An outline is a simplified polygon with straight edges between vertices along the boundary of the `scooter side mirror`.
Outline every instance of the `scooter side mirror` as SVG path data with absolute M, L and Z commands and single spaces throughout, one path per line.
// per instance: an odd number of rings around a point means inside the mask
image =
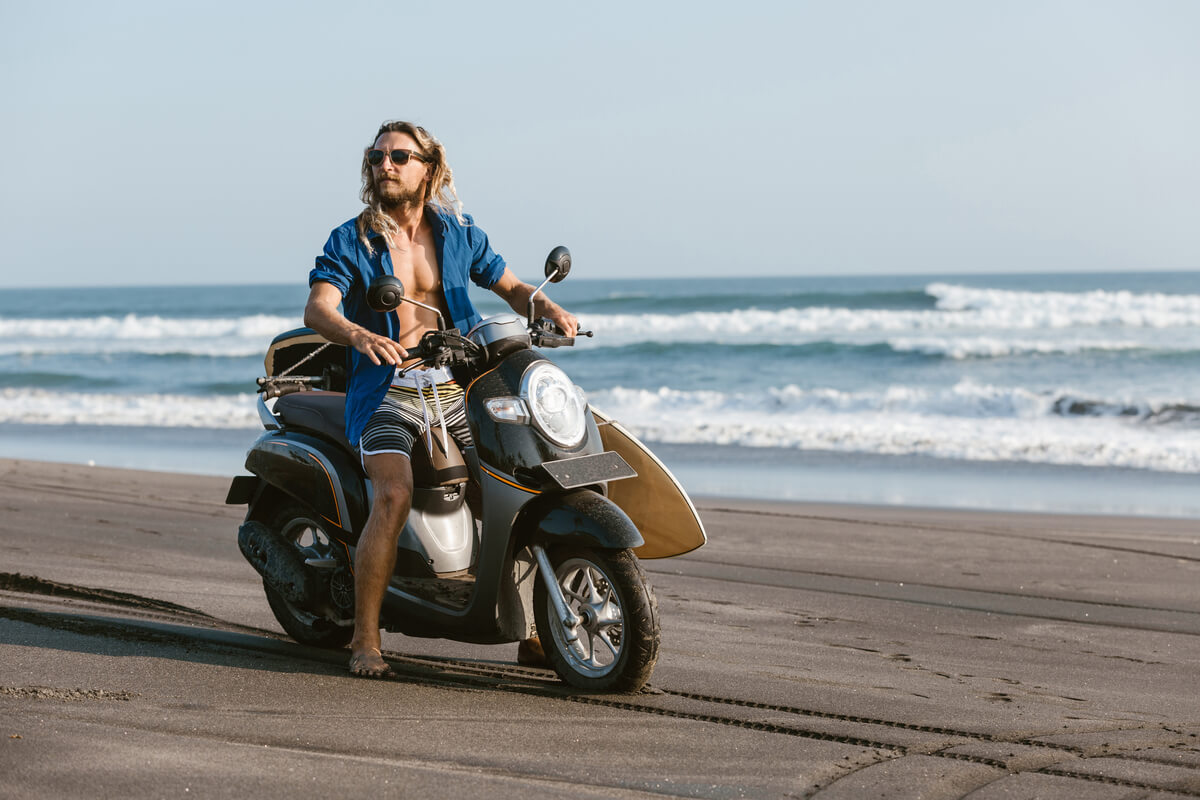
M 566 246 L 558 246 L 551 251 L 546 260 L 544 272 L 545 276 L 550 282 L 557 283 L 566 278 L 571 268 L 571 254 Z
M 535 298 L 540 293 L 547 283 L 556 283 L 562 281 L 570 271 L 571 263 L 570 251 L 564 246 L 557 246 L 551 251 L 546 260 L 544 271 L 546 278 L 531 294 L 528 301 L 528 324 L 532 327 L 534 323 Z
M 367 291 L 367 303 L 372 310 L 379 312 L 387 312 L 396 309 L 405 298 L 405 290 L 402 282 L 393 276 L 384 275 L 372 281 Z

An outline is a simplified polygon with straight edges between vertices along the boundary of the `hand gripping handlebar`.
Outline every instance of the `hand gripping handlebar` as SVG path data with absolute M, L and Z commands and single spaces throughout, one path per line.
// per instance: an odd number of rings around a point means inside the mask
M 564 346 L 573 346 L 577 337 L 582 336 L 593 337 L 593 331 L 578 331 L 575 337 L 566 336 L 558 325 L 548 318 L 543 317 L 536 320 L 530 328 L 531 341 L 535 346 L 550 348 Z
M 474 362 L 480 355 L 480 347 L 464 337 L 455 329 L 427 331 L 416 346 L 407 349 L 409 358 L 416 357 L 421 360 L 402 369 L 401 374 L 420 366 L 454 366 Z

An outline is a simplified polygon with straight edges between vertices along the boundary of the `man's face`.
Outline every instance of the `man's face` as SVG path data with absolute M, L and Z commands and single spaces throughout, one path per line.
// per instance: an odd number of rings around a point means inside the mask
M 394 164 L 389 155 L 379 165 L 371 167 L 373 181 L 382 209 L 387 209 L 423 203 L 425 195 L 425 184 L 428 179 L 430 166 L 414 158 L 403 165 Z M 377 139 L 373 147 L 389 154 L 393 150 L 400 149 L 409 150 L 421 155 L 425 155 L 412 137 L 402 132 L 386 132 Z

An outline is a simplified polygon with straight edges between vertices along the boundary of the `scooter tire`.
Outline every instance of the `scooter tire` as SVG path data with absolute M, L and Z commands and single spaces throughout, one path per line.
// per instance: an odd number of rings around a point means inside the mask
M 339 649 L 346 647 L 353 637 L 353 626 L 339 626 L 332 621 L 312 614 L 294 606 L 264 581 L 263 584 L 268 603 L 276 619 L 287 634 L 299 643 L 320 648 Z M 313 518 L 317 516 L 294 503 L 285 503 L 262 511 L 257 510 L 252 516 L 302 549 L 297 532 L 309 528 L 317 529 L 328 541 L 328 536 L 318 521 Z
M 615 551 L 573 546 L 559 546 L 548 553 L 570 609 L 585 620 L 576 628 L 577 642 L 569 643 L 566 626 L 557 619 L 543 579 L 539 576 L 534 588 L 534 608 L 537 630 L 550 665 L 564 682 L 577 688 L 595 692 L 636 693 L 647 683 L 657 660 L 660 638 L 657 600 L 635 555 L 628 549 Z
M 349 644 L 353 636 L 353 627 L 342 627 L 322 618 L 316 617 L 301 610 L 297 609 L 264 582 L 264 588 L 270 608 L 279 623 L 286 633 L 299 643 L 315 647 L 330 649 L 342 649 Z

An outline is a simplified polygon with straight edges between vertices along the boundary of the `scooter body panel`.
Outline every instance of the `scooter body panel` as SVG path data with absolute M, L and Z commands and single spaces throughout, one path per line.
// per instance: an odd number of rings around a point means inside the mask
M 475 521 L 470 509 L 464 501 L 465 487 L 461 486 L 445 489 L 415 490 L 413 506 L 399 538 L 398 548 L 412 552 L 424 563 L 432 574 L 445 574 L 465 571 L 473 565 L 477 547 Z M 455 492 L 458 496 L 457 503 L 440 501 L 436 503 L 423 504 L 417 496 L 420 492 L 443 495 Z
M 587 488 L 561 493 L 552 494 L 531 503 L 525 508 L 514 526 L 522 541 L 547 546 L 569 543 L 614 550 L 638 547 L 645 543 L 643 537 L 625 512 L 605 497 Z
M 267 483 L 294 498 L 320 515 L 324 520 L 337 528 L 337 536 L 349 544 L 356 543 L 369 509 L 367 496 L 357 467 L 343 450 L 317 437 L 294 431 L 275 430 L 264 433 L 248 450 L 245 463 L 246 469 Z
M 543 462 L 604 452 L 599 431 L 590 415 L 586 415 L 587 429 L 581 443 L 570 448 L 555 444 L 539 433 L 532 425 L 499 421 L 492 418 L 484 404 L 489 399 L 508 396 L 519 396 L 522 378 L 527 370 L 536 363 L 550 361 L 535 350 L 527 349 L 509 355 L 496 367 L 478 377 L 469 387 L 467 393 L 467 414 L 472 426 L 478 458 L 498 475 L 532 488 L 538 488 L 546 481 L 539 468 Z
M 384 615 L 389 629 L 413 636 L 447 638 L 478 643 L 497 643 L 514 641 L 528 636 L 533 627 L 532 584 L 537 570 L 528 551 L 514 550 L 512 532 L 513 523 L 523 506 L 535 495 L 492 478 L 485 474 L 481 481 L 483 516 L 479 546 L 476 557 L 473 589 L 467 604 L 460 608 L 449 607 L 417 596 L 392 583 L 384 599 Z

